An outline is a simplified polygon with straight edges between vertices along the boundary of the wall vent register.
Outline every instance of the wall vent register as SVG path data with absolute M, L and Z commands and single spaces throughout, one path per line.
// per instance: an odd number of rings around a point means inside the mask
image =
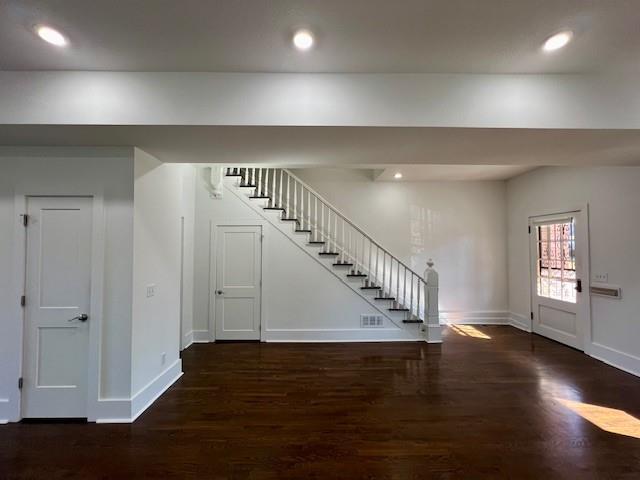
M 383 328 L 383 317 L 380 315 L 361 315 L 361 328 Z

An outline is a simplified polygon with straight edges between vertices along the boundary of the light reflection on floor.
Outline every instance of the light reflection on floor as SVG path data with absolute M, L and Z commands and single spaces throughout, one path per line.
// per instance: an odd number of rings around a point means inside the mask
M 616 434 L 628 436 L 640 439 L 640 420 L 629 414 L 621 410 L 560 398 L 556 398 L 560 403 L 593 424 L 605 431 Z
M 469 325 L 449 325 L 450 329 L 459 335 L 464 336 L 483 339 L 491 339 L 491 337 L 474 327 Z

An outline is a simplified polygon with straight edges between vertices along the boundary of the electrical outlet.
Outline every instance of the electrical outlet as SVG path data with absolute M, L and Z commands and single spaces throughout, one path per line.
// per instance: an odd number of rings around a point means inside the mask
M 146 287 L 146 297 L 149 298 L 155 296 L 156 290 L 156 286 L 155 284 L 151 284 Z
M 594 281 L 597 282 L 604 283 L 608 283 L 608 274 L 606 273 L 598 273 L 594 274 Z
M 163 352 L 161 355 L 161 365 L 164 365 L 166 362 L 166 352 Z

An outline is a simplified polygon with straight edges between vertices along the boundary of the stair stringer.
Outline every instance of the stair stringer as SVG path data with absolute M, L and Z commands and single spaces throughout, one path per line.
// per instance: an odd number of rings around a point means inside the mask
M 421 332 L 420 324 L 405 324 L 400 320 L 395 318 L 377 304 L 369 297 L 361 292 L 360 287 L 348 281 L 348 279 L 342 276 L 318 257 L 317 253 L 317 249 L 307 247 L 306 241 L 302 240 L 302 236 L 293 231 L 292 222 L 285 222 L 276 217 L 277 212 L 266 213 L 261 206 L 242 192 L 244 188 L 249 192 L 249 188 L 238 186 L 234 177 L 226 177 L 224 181 L 224 190 L 238 199 L 279 231 L 290 241 L 327 271 L 361 299 L 378 312 L 389 322 L 399 329 L 408 333 L 412 336 L 414 340 L 425 340 Z

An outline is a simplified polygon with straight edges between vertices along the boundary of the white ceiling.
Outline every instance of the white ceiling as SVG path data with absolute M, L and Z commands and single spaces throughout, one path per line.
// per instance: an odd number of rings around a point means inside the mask
M 629 68 L 636 71 L 640 66 L 640 29 L 638 25 L 639 0 L 259 0 L 0 0 L 0 70 L 37 70 L 58 69 L 91 70 L 274 72 L 417 72 L 530 73 L 587 72 Z M 58 49 L 42 42 L 33 33 L 33 26 L 39 23 L 50 24 L 66 33 L 71 43 L 68 48 Z M 540 47 L 546 36 L 566 28 L 575 30 L 575 39 L 567 48 L 550 55 L 541 53 Z M 294 51 L 289 43 L 293 29 L 300 26 L 309 27 L 317 34 L 317 48 L 305 54 Z
M 522 165 L 428 165 L 397 165 L 390 168 L 386 168 L 377 171 L 374 175 L 375 181 L 411 182 L 420 181 L 458 181 L 463 180 L 467 181 L 506 180 L 534 169 L 538 167 Z M 396 172 L 402 173 L 402 179 L 394 179 Z

